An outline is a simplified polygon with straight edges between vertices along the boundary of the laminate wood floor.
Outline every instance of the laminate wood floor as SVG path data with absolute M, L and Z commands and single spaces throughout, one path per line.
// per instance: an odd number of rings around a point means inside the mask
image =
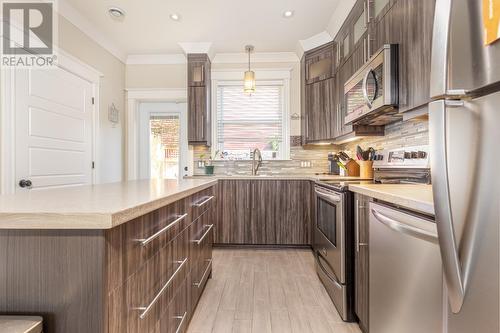
M 343 322 L 315 272 L 313 255 L 310 250 L 302 249 L 267 250 L 261 249 L 213 249 L 213 277 L 209 280 L 188 328 L 188 333 L 205 333 L 244 332 L 263 333 L 267 332 L 278 333 L 294 332 L 301 333 L 361 333 L 357 324 Z

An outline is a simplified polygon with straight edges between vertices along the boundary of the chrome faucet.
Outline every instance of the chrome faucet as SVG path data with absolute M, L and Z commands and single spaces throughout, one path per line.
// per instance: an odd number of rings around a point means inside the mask
M 255 148 L 252 155 L 253 155 L 252 160 L 252 175 L 256 176 L 259 168 L 262 164 L 262 158 L 261 151 L 257 148 Z M 256 155 L 258 155 L 258 160 L 256 160 Z

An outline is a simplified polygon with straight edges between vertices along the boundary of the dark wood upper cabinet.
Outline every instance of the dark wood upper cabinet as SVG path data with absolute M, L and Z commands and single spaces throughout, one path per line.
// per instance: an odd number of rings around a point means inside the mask
M 188 87 L 205 86 L 208 82 L 210 75 L 211 66 L 210 60 L 207 54 L 188 54 Z
M 335 43 L 331 42 L 313 50 L 307 52 L 305 56 L 305 80 L 306 84 L 312 84 L 324 80 L 331 78 L 334 74 L 335 69 L 336 65 L 335 61 Z
M 334 77 L 309 85 L 305 87 L 306 107 L 306 120 L 307 124 L 306 129 L 306 142 L 313 142 L 329 140 L 333 139 L 335 131 L 336 117 L 336 111 L 335 78 Z
M 204 54 L 189 54 L 188 57 L 188 142 L 192 145 L 203 145 L 210 146 L 211 142 L 211 64 L 208 55 Z
M 399 109 L 401 113 L 421 107 L 430 101 L 429 93 L 432 34 L 435 5 L 435 0 L 422 1 L 404 0 L 378 0 L 379 8 L 371 23 L 371 34 L 373 38 L 373 52 L 375 52 L 385 44 L 399 44 Z
M 305 53 L 302 63 L 302 130 L 304 144 L 327 140 L 338 140 L 355 135 L 384 135 L 384 126 L 359 126 L 345 125 L 346 108 L 344 93 L 344 84 L 385 44 L 399 44 L 399 112 L 405 112 L 421 108 L 429 102 L 430 66 L 433 20 L 436 0 L 423 1 L 405 0 L 358 0 L 332 42 Z M 330 55 L 333 51 L 334 57 L 331 74 L 327 71 L 323 72 L 319 69 L 326 67 L 324 63 L 317 63 L 321 58 L 319 54 Z M 334 92 L 331 98 L 329 93 L 325 93 L 325 85 Z M 332 84 L 320 83 L 332 79 Z M 317 65 L 311 71 L 311 64 Z

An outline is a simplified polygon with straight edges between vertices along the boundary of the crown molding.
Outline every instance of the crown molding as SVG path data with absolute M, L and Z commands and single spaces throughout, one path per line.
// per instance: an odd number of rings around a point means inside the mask
M 326 31 L 321 32 L 304 40 L 300 40 L 299 43 L 301 47 L 303 52 L 304 52 L 308 51 L 332 41 L 333 39 L 331 35 Z
M 129 55 L 126 60 L 126 65 L 165 65 L 186 64 L 187 62 L 187 57 L 183 54 L 152 54 L 148 55 Z
M 65 0 L 60 0 L 58 3 L 58 13 L 62 16 L 75 26 L 95 42 L 122 62 L 126 64 L 127 57 L 125 52 L 108 38 L 103 36 L 102 32 L 98 31 L 95 26 L 82 15 L 72 6 Z
M 206 54 L 210 54 L 212 45 L 212 42 L 179 42 L 178 45 L 182 48 L 186 55 L 187 54 L 195 54 L 199 53 Z
M 335 38 L 352 9 L 356 3 L 356 0 L 342 0 L 344 1 L 339 1 L 329 22 L 326 29 L 331 36 Z
M 299 58 L 295 52 L 260 52 L 252 53 L 251 58 L 251 63 L 294 63 L 299 62 Z M 248 63 L 248 53 L 217 53 L 212 62 L 214 64 L 233 64 Z

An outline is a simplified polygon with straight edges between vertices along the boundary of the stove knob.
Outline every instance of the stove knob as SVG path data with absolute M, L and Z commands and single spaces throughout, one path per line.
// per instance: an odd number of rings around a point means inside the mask
M 417 159 L 418 157 L 418 152 L 411 152 L 411 158 L 413 159 Z
M 423 159 L 427 157 L 427 153 L 424 151 L 418 151 L 418 158 Z
M 410 159 L 412 158 L 412 154 L 409 152 L 404 152 L 404 159 Z

